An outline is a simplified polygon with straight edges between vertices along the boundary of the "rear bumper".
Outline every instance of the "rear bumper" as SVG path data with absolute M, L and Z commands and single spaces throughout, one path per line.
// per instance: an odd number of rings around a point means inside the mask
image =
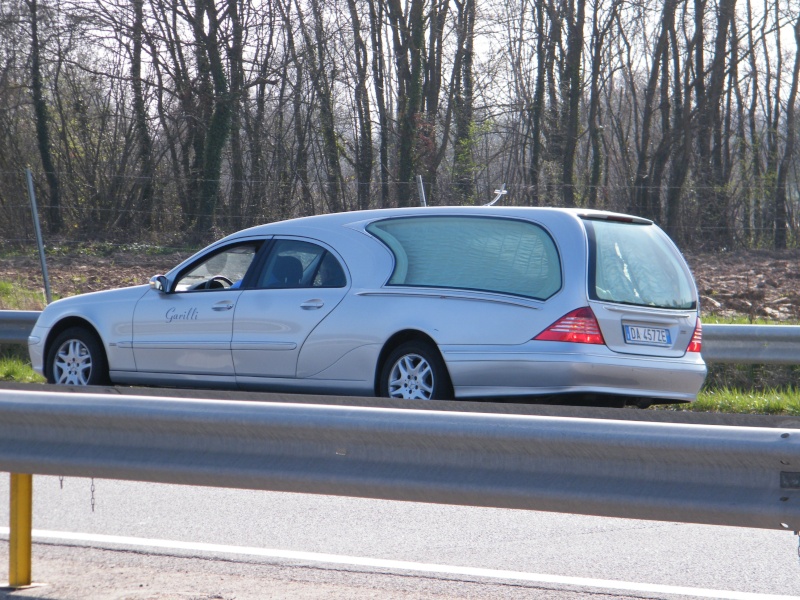
M 575 344 L 545 343 L 525 344 L 514 349 L 491 347 L 472 348 L 456 347 L 442 347 L 443 354 L 457 398 L 542 395 L 577 393 L 596 393 L 662 399 L 694 401 L 703 384 L 707 370 L 700 354 L 688 354 L 680 358 L 657 358 L 615 353 L 604 347 Z

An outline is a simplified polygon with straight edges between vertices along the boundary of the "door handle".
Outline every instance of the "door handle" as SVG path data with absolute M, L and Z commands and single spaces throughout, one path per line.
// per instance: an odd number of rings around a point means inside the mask
M 221 302 L 214 305 L 213 305 L 212 309 L 215 311 L 222 311 L 231 310 L 234 306 L 234 304 L 229 302 Z
M 321 308 L 324 306 L 324 301 L 320 299 L 312 299 L 304 302 L 300 305 L 302 309 L 307 310 L 313 310 Z

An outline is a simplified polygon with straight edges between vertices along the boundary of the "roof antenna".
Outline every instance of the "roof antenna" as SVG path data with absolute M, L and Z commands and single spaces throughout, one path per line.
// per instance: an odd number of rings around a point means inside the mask
M 506 183 L 503 183 L 499 189 L 494 190 L 496 197 L 490 202 L 483 206 L 492 206 L 500 200 L 502 196 L 506 195 L 509 192 L 505 188 Z
M 427 207 L 426 199 L 422 176 L 417 174 L 417 181 L 420 200 L 422 207 Z

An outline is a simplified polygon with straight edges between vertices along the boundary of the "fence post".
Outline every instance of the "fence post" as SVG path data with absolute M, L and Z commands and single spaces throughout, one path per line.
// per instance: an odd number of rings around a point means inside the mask
M 31 574 L 32 539 L 32 474 L 16 474 L 12 473 L 10 484 L 10 526 L 9 549 L 9 587 L 16 588 L 30 586 L 32 581 Z
M 37 205 L 31 170 L 26 167 L 26 176 L 31 207 L 32 215 L 39 253 L 45 289 L 46 301 L 49 305 L 52 301 L 52 296 L 48 271 L 47 269 L 46 260 Z

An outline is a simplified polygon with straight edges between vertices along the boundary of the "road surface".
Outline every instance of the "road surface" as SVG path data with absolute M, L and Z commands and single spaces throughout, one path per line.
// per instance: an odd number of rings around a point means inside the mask
M 291 598 L 640 598 L 711 597 L 753 599 L 771 596 L 800 597 L 800 562 L 797 537 L 788 532 L 604 518 L 526 511 L 436 505 L 310 495 L 191 487 L 131 482 L 36 476 L 34 480 L 34 580 L 48 585 L 14 593 L 0 592 L 0 598 L 196 599 Z M 8 502 L 0 500 L 0 539 L 7 540 Z M 0 542 L 0 581 L 7 573 L 7 543 Z M 0 499 L 8 497 L 8 474 L 0 474 Z

